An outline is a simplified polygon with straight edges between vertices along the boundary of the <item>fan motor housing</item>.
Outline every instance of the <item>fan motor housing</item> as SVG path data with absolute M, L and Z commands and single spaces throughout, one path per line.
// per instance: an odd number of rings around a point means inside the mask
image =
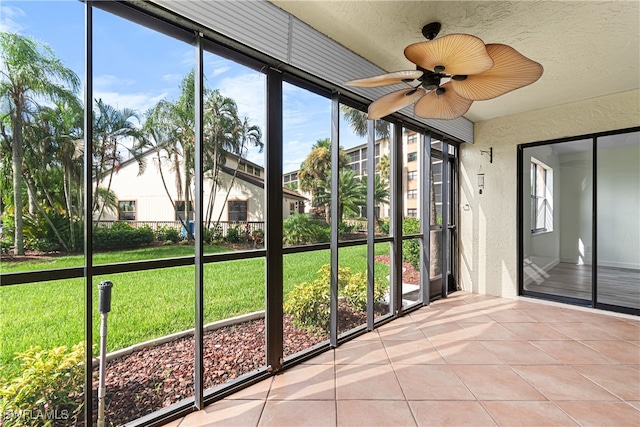
M 425 25 L 422 29 L 422 33 L 424 37 L 428 40 L 432 40 L 437 36 L 441 29 L 441 23 L 437 22 L 433 22 Z

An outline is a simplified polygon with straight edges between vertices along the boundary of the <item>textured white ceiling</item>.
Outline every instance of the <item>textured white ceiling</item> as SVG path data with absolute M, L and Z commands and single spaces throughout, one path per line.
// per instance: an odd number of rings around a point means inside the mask
M 524 55 L 542 64 L 545 70 L 540 80 L 529 86 L 492 100 L 475 102 L 465 117 L 475 122 L 507 115 L 640 88 L 640 1 L 613 1 L 605 2 L 583 1 L 489 1 L 340 1 L 272 0 L 271 2 L 368 60 L 388 71 L 406 70 L 416 67 L 402 55 L 406 45 L 424 40 L 420 30 L 424 24 L 434 21 L 442 22 L 441 34 L 466 33 L 479 37 L 486 43 L 502 43 L 512 46 Z

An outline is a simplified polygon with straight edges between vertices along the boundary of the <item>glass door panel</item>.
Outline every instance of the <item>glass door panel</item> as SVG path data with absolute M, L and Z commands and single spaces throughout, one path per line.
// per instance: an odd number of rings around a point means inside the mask
M 593 203 L 592 140 L 586 139 L 555 144 L 525 148 L 523 152 L 522 192 L 523 196 L 523 257 L 524 291 L 547 294 L 580 301 L 592 301 L 592 219 Z
M 640 206 L 640 132 L 600 137 L 597 143 L 597 246 L 597 302 L 605 304 L 640 309 L 640 224 L 638 220 L 638 206 Z

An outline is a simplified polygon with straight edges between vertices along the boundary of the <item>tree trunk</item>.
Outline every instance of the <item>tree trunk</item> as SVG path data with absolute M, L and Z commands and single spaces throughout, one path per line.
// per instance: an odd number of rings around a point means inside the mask
M 23 226 L 23 207 L 22 192 L 23 186 L 22 165 L 24 156 L 22 142 L 22 114 L 21 103 L 14 100 L 16 107 L 12 118 L 13 126 L 12 161 L 13 183 L 14 209 L 14 255 L 24 255 Z
M 29 186 L 27 186 L 28 204 L 28 208 L 29 214 L 33 215 L 36 214 L 37 210 L 38 210 L 37 205 L 37 200 L 36 196 L 35 189 L 33 189 Z

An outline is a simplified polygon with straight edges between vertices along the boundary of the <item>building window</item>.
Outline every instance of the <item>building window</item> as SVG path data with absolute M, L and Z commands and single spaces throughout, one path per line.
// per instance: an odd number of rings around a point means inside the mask
M 367 175 L 367 162 L 365 159 L 362 163 L 362 173 L 360 174 L 364 175 Z
M 552 169 L 536 159 L 532 157 L 531 166 L 531 188 L 530 192 L 531 198 L 531 232 L 534 233 L 552 231 L 553 220 L 552 209 Z
M 254 175 L 260 177 L 261 173 L 261 169 L 257 167 L 255 167 L 254 171 Z
M 292 214 L 296 213 L 296 203 L 294 202 L 290 202 L 289 205 L 289 211 L 290 215 L 294 215 Z
M 244 163 L 240 162 L 238 165 L 238 170 L 245 171 L 246 165 Z
M 408 209 L 407 210 L 407 216 L 410 218 L 417 218 L 417 209 L 415 208 L 410 208 Z
M 407 144 L 415 144 L 417 141 L 418 137 L 419 136 L 415 133 L 408 135 L 407 140 Z
M 408 153 L 407 157 L 407 161 L 409 162 L 416 161 L 417 159 L 417 152 L 410 152 L 412 153 Z
M 380 155 L 380 145 L 378 142 L 376 145 L 375 143 L 375 148 L 374 157 L 379 157 Z
M 228 221 L 233 222 L 247 222 L 247 209 L 248 201 L 228 201 L 227 205 L 228 213 Z
M 416 171 L 408 171 L 407 174 L 407 180 L 410 181 L 417 180 L 417 176 L 418 172 Z
M 358 150 L 356 150 L 348 154 L 352 162 L 356 162 L 360 160 L 360 151 Z
M 407 198 L 410 199 L 417 199 L 417 189 L 409 189 L 411 190 L 407 190 Z
M 125 221 L 132 221 L 136 220 L 136 201 L 118 201 L 118 220 Z
M 361 149 L 361 157 L 363 160 L 367 158 L 367 148 L 365 147 Z
M 185 215 L 185 200 L 179 200 L 175 202 L 175 219 L 178 220 L 182 220 L 182 221 L 186 220 Z M 194 214 L 193 205 L 192 201 L 189 201 L 188 220 L 194 220 Z

